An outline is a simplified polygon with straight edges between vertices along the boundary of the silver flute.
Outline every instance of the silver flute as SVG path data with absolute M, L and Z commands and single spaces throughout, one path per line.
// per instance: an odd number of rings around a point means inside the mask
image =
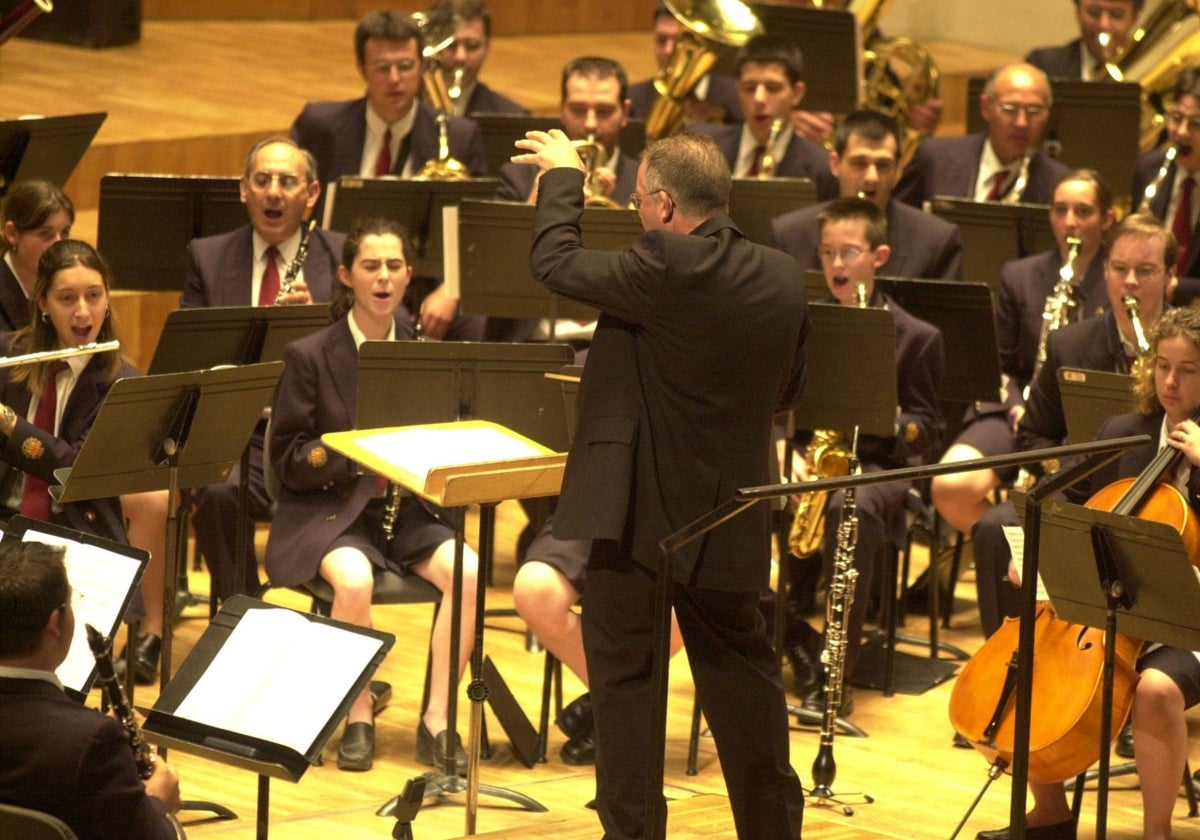
M 92 353 L 116 351 L 120 349 L 120 342 L 116 339 L 104 342 L 92 342 L 74 347 L 39 352 L 35 352 L 9 357 L 0 357 L 0 368 L 4 368 L 59 360 Z

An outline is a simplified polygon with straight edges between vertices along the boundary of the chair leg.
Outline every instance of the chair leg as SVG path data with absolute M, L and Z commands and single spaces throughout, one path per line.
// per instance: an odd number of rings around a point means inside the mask
M 1188 816 L 1194 818 L 1200 815 L 1200 806 L 1198 803 L 1197 795 L 1190 768 L 1190 763 L 1185 761 L 1183 777 L 1183 785 L 1188 805 Z
M 537 763 L 547 763 L 548 735 L 551 719 L 550 710 L 551 694 L 557 680 L 560 692 L 559 701 L 561 707 L 561 664 L 547 649 L 544 659 L 544 672 L 538 735 Z
M 689 743 L 686 773 L 690 776 L 696 776 L 698 772 L 698 747 L 701 729 L 701 718 L 702 710 L 697 696 L 694 700 L 694 704 Z
M 895 546 L 889 545 L 885 550 L 884 564 L 880 580 L 882 585 L 883 599 L 881 610 L 881 620 L 885 629 L 885 657 L 883 687 L 883 695 L 888 698 L 894 694 L 894 680 L 896 641 L 896 629 L 898 621 L 897 568 L 901 566 L 907 570 L 907 551 L 902 561 Z
M 961 560 L 966 536 L 961 532 L 956 532 L 955 541 L 953 549 L 949 581 L 949 602 L 946 606 L 942 620 L 942 628 L 950 629 L 956 587 L 961 568 Z

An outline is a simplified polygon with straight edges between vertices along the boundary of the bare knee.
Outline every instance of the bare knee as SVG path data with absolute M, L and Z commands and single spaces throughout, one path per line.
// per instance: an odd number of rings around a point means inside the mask
M 513 589 L 514 605 L 522 619 L 532 627 L 544 624 L 548 618 L 561 616 L 578 600 L 579 594 L 561 573 L 547 564 L 539 561 L 527 561 L 520 567 L 514 580 Z

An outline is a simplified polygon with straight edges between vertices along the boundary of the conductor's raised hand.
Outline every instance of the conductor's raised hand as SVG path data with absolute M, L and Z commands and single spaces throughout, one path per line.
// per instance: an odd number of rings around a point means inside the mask
M 541 131 L 528 131 L 523 139 L 517 140 L 515 144 L 518 149 L 523 149 L 526 153 L 512 156 L 512 162 L 520 164 L 536 165 L 543 171 L 561 167 L 572 168 L 585 171 L 583 164 L 567 135 L 561 129 L 551 129 L 547 132 Z

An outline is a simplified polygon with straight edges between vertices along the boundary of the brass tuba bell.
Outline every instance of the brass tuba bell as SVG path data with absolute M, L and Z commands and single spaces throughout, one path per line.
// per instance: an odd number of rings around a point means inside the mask
M 763 32 L 762 26 L 749 6 L 739 0 L 664 0 L 664 4 L 685 30 L 679 39 L 668 65 L 660 71 L 654 82 L 658 97 L 647 119 L 646 136 L 651 140 L 677 133 L 684 125 L 684 101 L 717 60 L 720 52 L 726 46 L 741 47 L 752 37 Z

